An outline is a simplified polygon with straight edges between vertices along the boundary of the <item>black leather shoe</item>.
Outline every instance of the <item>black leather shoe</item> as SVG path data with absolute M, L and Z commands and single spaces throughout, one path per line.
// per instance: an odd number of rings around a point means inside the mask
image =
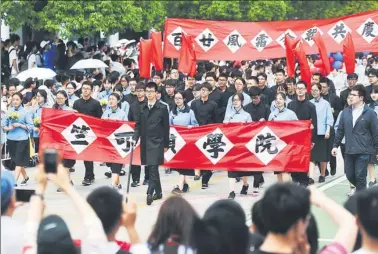
M 336 174 L 336 168 L 331 168 L 331 173 L 330 171 L 332 177 L 333 176 Z
M 232 199 L 232 201 L 235 197 L 235 192 L 233 191 L 229 193 L 228 199 Z
M 153 196 L 153 200 L 158 200 L 163 198 L 163 197 L 162 193 L 158 194 L 154 194 Z
M 153 201 L 153 197 L 149 194 L 150 195 L 147 195 L 146 203 L 147 205 L 151 205 Z
M 139 186 L 139 183 L 137 182 L 132 182 L 131 185 L 131 187 L 135 187 Z
M 241 189 L 240 194 L 245 195 L 249 194 L 247 193 L 249 186 L 250 185 L 243 185 L 242 187 L 242 191 Z
M 182 191 L 185 193 L 189 191 L 189 189 L 190 189 L 188 184 L 186 183 L 184 183 Z
M 326 169 L 325 174 L 326 177 L 329 176 L 329 172 L 328 169 Z
M 149 180 L 144 180 L 143 183 L 143 185 L 148 185 L 149 184 Z
M 321 183 L 325 182 L 325 177 L 323 176 L 319 176 L 319 183 Z

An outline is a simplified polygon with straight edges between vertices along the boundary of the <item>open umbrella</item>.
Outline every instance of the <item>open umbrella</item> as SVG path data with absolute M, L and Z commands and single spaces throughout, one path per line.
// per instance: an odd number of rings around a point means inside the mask
M 102 68 L 106 68 L 108 67 L 105 63 L 100 60 L 96 59 L 84 59 L 86 60 L 81 60 L 74 64 L 71 68 L 72 69 L 91 69 Z
M 17 75 L 17 79 L 21 80 L 19 81 L 24 81 L 29 78 L 35 78 L 44 80 L 45 79 L 50 79 L 56 76 L 56 73 L 52 70 L 48 68 L 32 68 L 22 72 Z

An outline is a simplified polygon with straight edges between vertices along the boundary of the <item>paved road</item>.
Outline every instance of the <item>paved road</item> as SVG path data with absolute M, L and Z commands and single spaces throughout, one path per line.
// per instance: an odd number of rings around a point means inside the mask
M 189 180 L 190 192 L 184 196 L 193 206 L 198 213 L 202 216 L 205 211 L 214 201 L 228 197 L 228 180 L 226 172 L 216 172 L 210 181 L 210 188 L 206 190 L 201 190 L 201 181 L 194 181 L 192 176 Z M 80 238 L 82 233 L 80 218 L 77 216 L 77 212 L 73 205 L 64 193 L 57 193 L 56 188 L 53 184 L 49 184 L 46 193 L 46 214 L 57 214 L 63 217 L 68 225 L 74 238 Z M 146 186 L 140 186 L 136 188 L 131 188 L 130 198 L 136 201 L 138 205 L 138 214 L 136 226 L 142 240 L 146 240 L 157 217 L 160 206 L 163 201 L 156 201 L 149 207 L 145 203 Z M 95 184 L 85 187 L 81 185 L 84 174 L 84 163 L 78 162 L 76 166 L 76 172 L 72 174 L 72 178 L 78 191 L 83 195 L 86 196 L 94 189 L 99 186 L 109 185 L 111 181 L 103 175 L 107 168 L 99 166 L 99 163 L 95 163 L 95 170 L 96 180 Z M 259 197 L 254 197 L 250 194 L 246 196 L 237 195 L 235 200 L 242 206 L 246 213 L 248 219 L 247 224 L 250 223 L 250 211 L 252 206 L 263 194 L 265 188 L 274 183 L 276 179 L 273 173 L 265 173 L 265 187 L 262 191 Z M 177 184 L 178 178 L 176 171 L 169 175 L 165 174 L 163 168 L 160 171 L 164 199 L 169 196 L 173 186 Z M 24 205 L 15 211 L 15 217 L 22 221 L 26 221 L 27 217 L 28 205 Z M 327 228 L 332 226 L 326 218 L 320 214 L 318 222 L 323 232 L 327 232 Z M 342 159 L 338 158 L 339 165 L 336 176 L 326 178 L 326 184 L 341 176 L 343 169 Z M 125 230 L 120 230 L 117 237 L 120 239 L 128 239 Z M 29 185 L 23 188 L 34 188 L 35 182 L 30 180 Z M 236 194 L 240 191 L 242 184 L 237 182 L 236 187 Z M 127 175 L 120 179 L 126 186 Z M 35 169 L 31 168 L 27 170 L 31 176 Z M 318 179 L 318 171 L 317 173 L 315 179 Z M 251 176 L 250 180 L 251 184 L 253 179 Z M 315 210 L 316 216 L 319 212 Z

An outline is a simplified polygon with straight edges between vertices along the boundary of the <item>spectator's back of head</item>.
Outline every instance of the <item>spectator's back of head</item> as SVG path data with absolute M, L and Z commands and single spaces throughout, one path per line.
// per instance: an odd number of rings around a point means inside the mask
M 357 199 L 358 195 L 352 195 L 344 204 L 344 208 L 349 211 L 352 215 L 356 216 L 357 214 Z M 359 229 L 357 236 L 355 245 L 353 249 L 353 251 L 355 251 L 361 248 L 362 244 L 362 242 L 360 230 Z
M 368 237 L 378 243 L 378 186 L 376 186 L 365 190 L 358 193 L 357 202 L 357 215 L 360 228 L 363 239 L 364 237 Z
M 12 211 L 8 210 L 14 208 L 15 202 L 16 202 L 15 197 L 15 192 L 14 188 L 15 180 L 11 172 L 9 171 L 2 170 L 1 175 L 1 214 L 2 216 L 11 214 L 8 214 L 13 212 L 13 209 Z

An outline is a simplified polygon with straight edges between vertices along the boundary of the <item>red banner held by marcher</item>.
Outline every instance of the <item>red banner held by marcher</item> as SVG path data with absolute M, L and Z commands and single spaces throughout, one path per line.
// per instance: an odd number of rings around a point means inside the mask
M 304 40 L 304 49 L 307 54 L 315 54 L 319 52 L 312 38 L 318 32 L 321 34 L 328 52 L 341 52 L 343 48 L 342 43 L 347 33 L 351 32 L 356 52 L 366 52 L 377 51 L 378 47 L 378 10 L 330 19 L 316 20 L 298 20 L 282 21 L 260 22 L 239 22 L 204 20 L 182 19 L 170 18 L 166 19 L 164 33 L 164 57 L 173 58 L 179 58 L 181 43 L 181 35 L 183 32 L 194 37 L 196 45 L 195 49 L 197 60 L 228 60 L 237 61 L 246 60 L 265 59 L 285 57 L 285 33 L 294 38 L 300 38 Z
M 310 121 L 273 122 L 215 124 L 191 128 L 179 126 L 170 126 L 170 148 L 165 154 L 165 168 L 178 168 L 224 170 L 263 171 L 308 172 L 311 149 L 311 138 Z M 43 108 L 40 135 L 40 143 L 42 147 L 46 144 L 58 144 L 63 158 L 81 160 L 129 164 L 130 148 L 128 140 L 133 136 L 134 123 L 100 119 L 69 111 L 57 111 L 53 109 Z M 133 164 L 140 165 L 140 147 L 138 144 L 134 153 Z

